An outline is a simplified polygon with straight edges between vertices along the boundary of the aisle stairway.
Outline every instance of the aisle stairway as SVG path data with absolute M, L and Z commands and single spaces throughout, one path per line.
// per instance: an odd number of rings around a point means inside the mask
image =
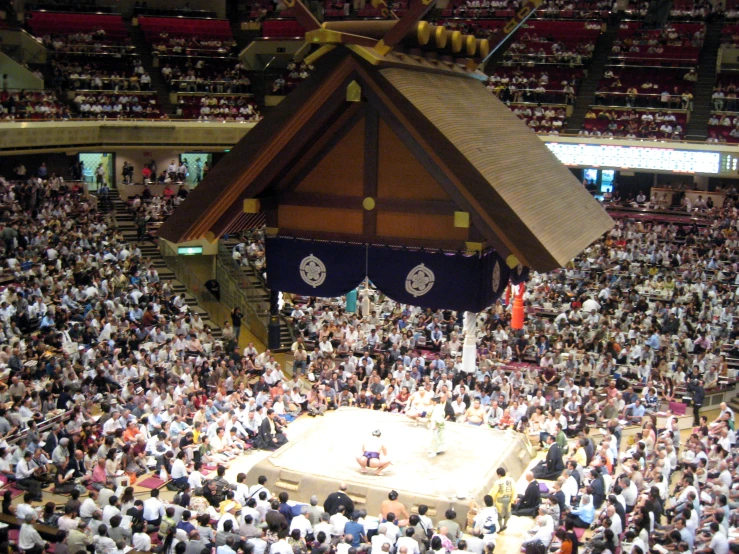
M 609 22 L 606 31 L 599 36 L 587 73 L 580 86 L 575 101 L 573 113 L 567 120 L 567 132 L 571 134 L 577 134 L 582 127 L 587 112 L 593 103 L 597 87 L 605 72 L 605 67 L 611 54 L 611 50 L 619 28 L 620 22 Z
M 141 251 L 144 260 L 151 263 L 158 273 L 161 281 L 170 281 L 176 294 L 185 293 L 186 303 L 190 312 L 199 314 L 204 323 L 212 329 L 213 335 L 218 341 L 221 337 L 221 331 L 219 325 L 212 320 L 208 311 L 198 304 L 197 300 L 176 277 L 174 273 L 166 264 L 160 253 L 157 244 L 150 239 L 143 242 L 137 242 L 137 229 L 133 216 L 127 208 L 126 204 L 120 197 L 117 189 L 112 189 L 110 197 L 112 207 L 115 213 L 119 229 L 127 241 L 138 246 Z M 102 210 L 105 214 L 108 210 Z
M 134 26 L 130 20 L 126 19 L 125 23 L 129 36 L 139 55 L 144 68 L 151 78 L 152 90 L 157 93 L 157 100 L 161 112 L 166 114 L 171 117 L 175 114 L 175 110 L 176 106 L 170 101 L 169 93 L 169 89 L 161 73 L 161 68 L 154 66 L 154 59 L 151 53 L 151 47 L 147 41 L 143 32 L 140 26 Z
M 705 140 L 707 136 L 707 124 L 712 107 L 712 98 L 713 88 L 716 81 L 716 70 L 717 60 L 721 39 L 721 30 L 724 22 L 714 21 L 707 25 L 706 34 L 703 47 L 700 53 L 698 71 L 698 80 L 695 87 L 694 98 L 694 106 L 688 123 L 686 127 L 686 139 L 691 140 Z

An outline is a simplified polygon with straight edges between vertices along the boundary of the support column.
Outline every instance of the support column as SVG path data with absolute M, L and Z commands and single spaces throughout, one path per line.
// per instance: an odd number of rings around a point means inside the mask
M 279 291 L 271 290 L 270 295 L 270 317 L 268 327 L 268 349 L 273 350 L 277 349 L 281 346 L 280 342 L 281 328 L 279 314 L 280 309 L 279 307 L 280 295 Z
M 465 335 L 462 353 L 462 371 L 466 373 L 475 373 L 476 369 L 476 347 L 477 313 L 466 311 L 464 314 L 464 331 Z
M 361 315 L 364 317 L 369 317 L 371 313 L 371 303 L 370 296 L 371 292 L 369 288 L 368 280 L 365 280 L 361 305 Z

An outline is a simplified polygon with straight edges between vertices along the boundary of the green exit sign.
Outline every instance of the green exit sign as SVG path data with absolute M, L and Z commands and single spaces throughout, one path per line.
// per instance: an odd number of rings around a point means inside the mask
M 191 246 L 187 247 L 178 247 L 178 255 L 183 255 L 187 256 L 194 255 L 198 255 L 202 254 L 203 250 L 203 246 Z

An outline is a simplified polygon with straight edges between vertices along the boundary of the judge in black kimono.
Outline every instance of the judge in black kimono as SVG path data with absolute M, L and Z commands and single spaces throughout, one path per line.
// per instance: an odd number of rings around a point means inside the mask
M 556 480 L 562 474 L 564 467 L 563 457 L 561 447 L 555 441 L 554 436 L 548 435 L 547 439 L 548 449 L 546 459 L 540 462 L 533 469 L 534 477 L 548 480 Z
M 516 516 L 525 517 L 536 517 L 541 500 L 539 485 L 531 471 L 528 471 L 525 476 L 528 483 L 527 487 L 523 496 L 519 495 L 512 507 L 511 513 Z

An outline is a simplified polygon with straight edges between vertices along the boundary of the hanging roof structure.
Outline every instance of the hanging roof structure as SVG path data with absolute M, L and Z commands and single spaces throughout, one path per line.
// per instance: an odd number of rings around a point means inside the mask
M 255 213 L 263 213 L 273 235 L 443 249 L 481 249 L 492 246 L 504 257 L 540 272 L 560 268 L 612 227 L 613 221 L 565 166 L 548 149 L 543 142 L 486 88 L 475 71 L 453 63 L 393 51 L 381 54 L 377 49 L 360 45 L 337 45 L 321 57 L 313 74 L 261 121 L 213 169 L 159 230 L 159 235 L 174 243 L 203 238 L 214 240 Z

